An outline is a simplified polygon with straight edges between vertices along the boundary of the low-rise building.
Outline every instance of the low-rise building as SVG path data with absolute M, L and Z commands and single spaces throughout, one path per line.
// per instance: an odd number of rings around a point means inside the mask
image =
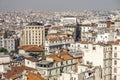
M 44 55 L 44 47 L 43 46 L 31 45 L 24 45 L 26 46 L 21 46 L 17 47 L 19 48 L 19 54 L 26 56 L 29 56 L 31 54 Z
M 10 56 L 6 55 L 0 55 L 0 72 L 4 73 L 5 72 L 8 70 L 9 70 L 9 65 L 11 61 Z

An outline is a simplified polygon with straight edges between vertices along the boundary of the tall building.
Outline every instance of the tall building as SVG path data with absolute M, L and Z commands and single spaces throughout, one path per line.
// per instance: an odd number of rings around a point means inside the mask
M 20 44 L 21 46 L 24 45 L 39 45 L 37 46 L 42 45 L 44 45 L 45 37 L 45 30 L 43 24 L 36 22 L 32 22 L 30 23 L 26 26 L 25 27 L 23 30 L 22 35 L 20 40 Z

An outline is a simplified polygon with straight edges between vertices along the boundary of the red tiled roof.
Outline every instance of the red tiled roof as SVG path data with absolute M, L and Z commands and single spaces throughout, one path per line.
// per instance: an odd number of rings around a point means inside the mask
M 64 52 L 59 53 L 59 54 L 61 57 L 62 58 L 65 60 L 69 60 L 73 59 L 71 55 L 70 55 L 66 52 L 62 51 Z
M 30 73 L 28 73 L 27 76 L 27 80 L 45 80 L 40 74 Z
M 27 52 L 34 51 L 38 52 L 36 51 L 44 51 L 44 47 L 43 46 L 31 45 L 26 45 L 24 46 L 20 46 L 19 49 L 22 49 L 26 51 Z
M 120 39 L 119 39 L 112 44 L 114 45 L 119 45 L 120 43 Z
M 14 79 L 20 76 L 18 75 L 20 74 L 25 70 L 35 70 L 35 69 L 24 66 L 13 66 L 15 67 L 11 67 L 11 71 L 8 72 L 4 74 L 5 78 L 9 79 L 12 78 L 13 79 L 14 77 Z
M 45 56 L 53 59 L 55 60 L 53 61 L 59 62 L 64 61 L 55 54 L 49 54 L 51 55 L 47 55 Z
M 57 53 L 59 54 L 54 54 L 46 55 L 46 57 L 48 57 L 53 58 L 56 62 L 60 62 L 64 60 L 70 60 L 74 58 L 66 52 L 62 51 L 64 52 Z
M 1 32 L 0 31 L 0 35 L 3 35 L 5 33 Z

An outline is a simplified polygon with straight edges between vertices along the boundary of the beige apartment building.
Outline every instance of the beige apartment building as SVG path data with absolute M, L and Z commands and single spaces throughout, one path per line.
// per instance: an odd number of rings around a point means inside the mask
M 43 24 L 36 22 L 32 22 L 30 23 L 26 26 L 25 27 L 22 32 L 21 38 L 20 41 L 20 46 L 25 45 L 39 45 L 37 46 L 42 45 L 44 45 L 45 37 L 45 30 Z

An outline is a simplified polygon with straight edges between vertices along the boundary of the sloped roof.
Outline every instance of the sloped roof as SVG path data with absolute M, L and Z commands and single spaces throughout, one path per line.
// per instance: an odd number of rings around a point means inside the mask
M 120 43 L 120 39 L 119 39 L 112 44 L 114 45 L 119 45 Z
M 31 45 L 24 45 L 26 46 L 21 46 L 17 48 L 22 49 L 27 52 L 33 51 L 37 52 L 42 51 L 44 51 L 44 47 L 43 46 Z
M 23 66 L 13 66 L 15 67 L 11 67 L 11 71 L 8 72 L 4 74 L 5 78 L 10 79 L 10 78 L 14 79 L 20 76 L 18 75 L 20 74 L 25 70 L 30 70 L 28 71 L 35 70 L 35 69 L 29 67 Z
M 31 73 L 31 72 L 27 74 L 27 80 L 46 80 L 39 74 Z
M 74 58 L 66 52 L 62 52 L 57 55 L 60 55 L 62 59 L 66 60 L 70 60 Z
M 5 33 L 1 32 L 0 31 L 0 35 L 3 35 Z
M 74 58 L 69 54 L 68 53 L 63 51 L 64 52 L 61 52 L 57 54 L 52 54 L 45 56 L 47 57 L 55 59 L 54 60 L 54 61 L 59 62 L 66 60 L 70 60 Z
M 45 56 L 53 59 L 55 60 L 53 61 L 59 62 L 64 61 L 62 59 L 55 54 L 52 54 Z

